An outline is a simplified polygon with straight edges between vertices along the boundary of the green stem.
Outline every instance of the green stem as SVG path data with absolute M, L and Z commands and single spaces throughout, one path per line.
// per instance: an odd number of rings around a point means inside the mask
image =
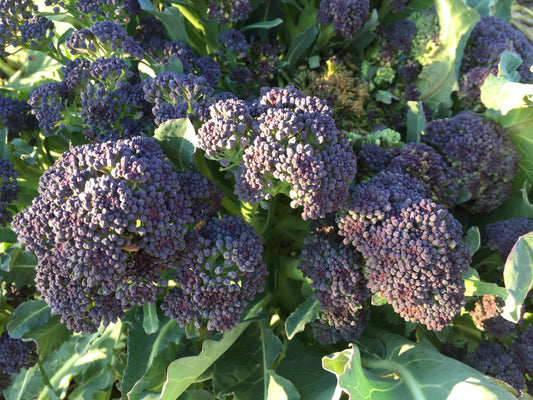
M 176 325 L 177 321 L 174 319 L 170 319 L 161 329 L 159 332 L 157 337 L 152 347 L 149 357 L 147 365 L 151 365 L 157 354 L 159 350 L 159 348 L 163 339 L 170 330 L 171 329 Z
M 392 370 L 399 373 L 401 379 L 403 379 L 405 383 L 411 391 L 412 398 L 416 400 L 426 400 L 426 398 L 421 390 L 418 385 L 416 380 L 412 374 L 402 365 L 390 360 L 374 359 L 370 360 L 365 358 L 362 361 L 363 366 L 366 367 L 378 369 Z
M 0 70 L 2 70 L 8 77 L 13 75 L 16 71 L 6 62 L 1 58 L 0 59 Z
M 37 364 L 42 375 L 43 379 L 44 383 L 45 381 L 46 386 L 48 386 L 50 390 L 51 391 L 59 398 L 58 394 L 55 391 L 45 370 L 40 359 L 37 362 Z

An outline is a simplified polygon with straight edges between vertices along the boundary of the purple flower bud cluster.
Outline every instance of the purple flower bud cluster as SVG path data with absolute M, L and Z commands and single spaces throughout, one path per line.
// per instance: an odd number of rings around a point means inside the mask
M 83 54 L 88 57 L 108 57 L 118 54 L 140 60 L 144 57 L 144 50 L 141 45 L 132 39 L 121 25 L 115 22 L 105 20 L 96 22 L 90 27 L 76 31 L 66 40 L 65 45 L 68 51 L 73 55 Z
M 209 20 L 218 24 L 223 25 L 247 19 L 252 10 L 249 0 L 210 0 L 210 3 L 207 12 Z
M 327 25 L 334 24 L 334 33 L 345 38 L 349 38 L 359 31 L 368 17 L 370 8 L 368 0 L 322 0 L 317 14 L 317 18 L 318 22 L 323 23 Z
M 248 302 L 257 294 L 264 290 L 265 277 L 267 273 L 266 265 L 262 259 L 262 238 L 254 231 L 252 227 L 236 216 L 224 216 L 220 219 L 214 216 L 198 229 L 187 234 L 185 238 L 186 246 L 179 254 L 175 275 L 176 287 L 170 289 L 162 305 L 166 315 L 177 320 L 181 326 L 193 322 L 198 328 L 206 323 L 207 329 L 223 332 L 229 331 L 239 323 L 240 317 Z
M 126 21 L 128 21 L 130 15 L 134 15 L 139 13 L 141 9 L 138 0 L 80 0 L 75 2 L 79 12 L 88 15 L 91 20 L 94 21 L 104 19 L 115 19 L 121 17 L 125 17 Z
M 222 56 L 228 53 L 232 53 L 238 56 L 245 53 L 249 49 L 249 44 L 244 35 L 240 32 L 232 28 L 230 30 L 222 32 L 216 39 L 221 49 L 220 48 L 219 54 Z
M 474 308 L 470 313 L 477 327 L 492 335 L 503 338 L 513 333 L 517 330 L 519 325 L 504 319 L 501 315 L 503 309 L 504 301 L 500 298 L 493 295 L 485 295 L 475 303 Z
M 463 362 L 483 373 L 487 375 L 503 381 L 507 383 L 520 392 L 524 388 L 525 384 L 522 374 L 513 357 L 512 353 L 499 341 L 494 339 L 480 341 L 479 345 L 474 352 L 463 359 Z
M 123 78 L 126 79 L 132 78 L 133 74 L 129 69 L 130 68 L 126 61 L 120 58 L 114 57 L 108 58 L 98 58 L 89 65 L 89 74 L 95 79 L 101 82 L 107 82 L 109 86 L 115 87 L 116 82 Z
M 510 349 L 513 355 L 515 363 L 522 372 L 529 375 L 531 378 L 533 375 L 533 326 L 529 325 L 521 332 L 519 332 L 516 338 L 512 339 Z
M 343 245 L 341 238 L 335 233 L 335 228 L 331 226 L 324 226 L 313 231 L 310 236 L 305 239 L 301 253 L 299 257 L 300 261 L 299 268 L 305 277 L 312 280 L 311 287 L 314 291 L 311 296 L 319 301 L 321 310 L 317 320 L 312 322 L 311 326 L 314 337 L 322 344 L 334 343 L 340 340 L 353 341 L 358 338 L 367 325 L 369 314 L 368 310 L 364 309 L 370 297 L 370 292 L 366 286 L 366 282 L 362 269 L 363 261 L 359 253 L 352 247 Z
M 36 117 L 40 128 L 44 130 L 46 134 L 53 134 L 58 129 L 64 129 L 65 127 L 62 114 L 65 109 L 66 100 L 64 97 L 64 90 L 62 84 L 57 82 L 49 82 L 41 85 L 33 92 L 28 100 L 28 104 L 32 107 L 31 113 Z
M 16 339 L 11 337 L 5 329 L 0 337 L 0 374 L 4 374 L 10 376 L 19 373 L 22 368 L 30 368 L 35 364 L 38 358 L 36 351 L 36 347 L 33 341 L 26 342 L 20 339 Z
M 447 164 L 444 160 L 434 149 L 427 145 L 422 143 L 409 143 L 399 150 L 398 150 L 387 169 L 389 171 L 400 173 L 404 173 L 419 181 L 426 189 L 425 197 L 429 198 L 435 202 L 448 208 L 454 207 L 459 194 L 458 175 L 456 171 Z
M 0 226 L 5 226 L 12 220 L 12 213 L 7 208 L 9 204 L 16 200 L 21 189 L 17 181 L 18 175 L 9 159 L 5 158 L 6 159 L 0 159 Z
M 280 60 L 281 50 L 281 43 L 278 41 L 263 42 L 252 36 L 247 56 L 245 59 L 246 68 L 252 73 L 254 79 L 262 85 L 265 86 L 269 86 L 271 81 L 279 69 L 278 64 Z M 235 80 L 239 81 L 239 77 Z
M 236 181 L 235 192 L 241 201 L 260 203 L 267 208 L 266 201 L 281 192 L 291 197 L 291 208 L 303 207 L 302 215 L 304 219 L 324 218 L 326 214 L 337 210 L 348 195 L 348 185 L 354 178 L 356 170 L 356 159 L 351 147 L 335 126 L 331 110 L 326 103 L 315 97 L 308 97 L 291 86 L 284 89 L 278 88 L 263 89 L 261 98 L 251 103 L 231 99 L 215 104 L 211 109 L 211 118 L 198 131 L 199 144 L 208 158 L 220 160 L 223 167 L 232 169 Z
M 101 322 L 105 325 L 120 318 L 124 311 L 136 305 L 154 302 L 166 283 L 159 276 L 158 271 L 173 266 L 178 253 L 186 245 L 185 234 L 195 223 L 197 212 L 192 209 L 191 199 L 217 205 L 202 197 L 206 191 L 196 182 L 199 193 L 193 188 L 184 190 L 178 173 L 174 173 L 154 139 L 135 137 L 136 138 L 73 147 L 62 155 L 40 178 L 39 193 L 30 206 L 15 216 L 12 226 L 18 236 L 19 242 L 38 256 L 36 286 L 54 314 L 61 314 L 63 322 L 74 331 L 95 332 Z
M 357 153 L 358 168 L 358 172 L 364 175 L 374 175 L 385 169 L 390 163 L 393 157 L 394 156 L 390 152 L 374 143 L 365 143 Z
M 461 71 L 464 73 L 474 68 L 487 68 L 492 69 L 497 68 L 501 55 L 505 51 L 509 51 L 518 55 L 524 61 L 518 69 L 523 82 L 529 83 L 533 82 L 533 72 L 529 70 L 533 62 L 533 46 L 527 39 L 524 34 L 507 23 L 499 17 L 489 16 L 482 16 L 480 20 L 475 26 L 466 45 L 461 67 Z
M 39 16 L 34 16 L 24 21 L 24 24 L 20 28 L 20 37 L 21 43 L 29 44 L 31 47 L 46 46 L 53 48 L 53 44 L 49 40 L 55 36 L 54 29 L 55 27 L 53 22 L 45 17 L 38 15 Z
M 155 104 L 152 109 L 155 119 L 156 124 L 160 125 L 168 120 L 179 118 L 194 117 L 197 110 L 201 107 L 203 103 L 208 102 L 213 92 L 212 88 L 204 77 L 195 75 L 191 73 L 181 76 L 175 72 L 165 71 L 155 77 L 144 81 L 143 86 L 144 96 L 145 100 Z
M 499 221 L 487 225 L 485 233 L 486 235 L 486 245 L 492 250 L 498 251 L 504 259 L 506 259 L 519 237 L 533 231 L 533 222 L 531 219 L 524 217 L 514 218 Z
M 0 129 L 7 128 L 8 132 L 8 136 L 10 139 L 18 136 L 20 132 L 33 130 L 37 127 L 37 122 L 35 118 L 31 113 L 31 108 L 26 101 L 18 100 L 0 95 Z
M 85 87 L 86 83 L 89 79 L 90 74 L 89 70 L 92 62 L 80 57 L 68 62 L 61 68 L 63 92 L 64 97 L 71 96 L 77 96 Z
M 437 150 L 443 158 L 460 176 L 459 183 L 471 193 L 472 212 L 487 212 L 493 210 L 506 201 L 510 197 L 511 183 L 519 168 L 519 156 L 508 132 L 498 123 L 473 114 L 465 113 L 451 118 L 431 121 L 427 124 L 422 141 Z

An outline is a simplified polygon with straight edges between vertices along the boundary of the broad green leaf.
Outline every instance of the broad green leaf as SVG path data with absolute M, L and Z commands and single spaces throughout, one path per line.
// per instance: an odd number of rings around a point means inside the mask
M 318 33 L 318 29 L 316 25 L 311 25 L 303 32 L 295 36 L 292 41 L 288 51 L 284 60 L 288 65 L 293 66 L 295 65 L 298 59 L 314 42 L 317 37 Z
M 11 322 L 7 326 L 10 335 L 15 338 L 21 338 L 26 332 L 34 330 L 44 325 L 51 317 L 51 311 L 49 306 L 43 300 L 30 300 L 19 305 L 14 311 Z
M 488 112 L 484 115 L 493 119 L 500 123 L 508 130 L 520 156 L 520 170 L 516 178 L 521 182 L 527 179 L 533 183 L 533 136 L 531 133 L 531 126 L 533 126 L 533 105 L 523 108 L 516 108 L 511 110 L 504 116 L 499 117 Z
M 433 59 L 424 67 L 417 80 L 417 87 L 421 94 L 420 99 L 433 110 L 440 108 L 448 108 L 452 106 L 451 93 L 458 89 L 457 77 L 466 42 L 474 26 L 480 19 L 479 15 L 460 0 L 436 0 L 435 4 L 439 20 L 440 30 L 439 34 L 440 40 L 439 47 Z
M 164 26 L 169 39 L 190 45 L 189 39 L 186 30 L 183 16 L 180 10 L 174 6 L 166 7 L 164 12 L 157 11 L 149 1 L 143 1 L 142 8 L 146 10 L 147 13 L 151 14 L 159 20 Z
M 467 0 L 466 4 L 476 10 L 480 16 L 493 16 L 502 18 L 506 23 L 510 24 L 511 14 L 511 6 L 514 0 Z
M 4 159 L 9 157 L 9 151 L 7 143 L 8 143 L 7 138 L 7 128 L 2 128 L 4 129 L 0 129 L 0 159 Z
M 188 390 L 180 396 L 178 400 L 216 400 L 215 396 L 211 393 L 205 390 L 193 389 L 189 390 Z
M 157 11 L 150 0 L 139 0 L 139 4 L 142 10 L 151 11 Z
M 135 384 L 140 381 L 147 372 L 154 362 L 159 353 L 171 343 L 178 343 L 184 336 L 184 329 L 179 327 L 176 321 L 165 317 L 161 319 L 158 331 L 147 336 L 141 322 L 142 313 L 139 311 L 136 318 L 132 323 L 128 333 L 127 344 L 128 351 L 127 356 L 127 362 L 121 382 L 121 391 L 125 396 L 131 392 Z M 174 359 L 170 357 L 168 364 L 164 365 L 161 375 L 160 385 L 162 385 L 166 377 L 166 368 Z
M 488 224 L 489 223 L 505 219 L 509 219 L 519 217 L 526 217 L 533 218 L 533 205 L 529 202 L 528 194 L 531 188 L 531 184 L 526 180 L 521 188 L 513 187 L 512 190 L 510 199 L 494 212 L 490 213 L 488 217 L 483 215 L 484 223 Z
M 377 400 L 404 399 L 427 400 L 452 400 L 477 399 L 492 400 L 515 399 L 513 395 L 478 371 L 458 361 L 444 356 L 431 347 L 417 344 L 397 335 L 382 331 L 370 333 L 367 328 L 365 335 L 358 340 L 359 348 L 352 344 L 348 349 L 323 358 L 323 367 L 337 375 L 339 387 L 349 395 L 351 399 L 368 399 Z M 379 349 L 379 355 L 373 351 Z
M 287 336 L 289 340 L 293 339 L 296 334 L 304 330 L 306 325 L 311 322 L 315 320 L 318 315 L 320 311 L 320 305 L 318 300 L 308 297 L 294 312 L 290 314 L 285 323 L 285 328 Z
M 301 400 L 331 400 L 335 392 L 336 384 L 336 378 L 321 367 L 321 362 L 322 354 L 316 348 L 305 344 L 297 339 L 293 339 L 288 345 L 285 355 L 281 361 L 276 371 L 280 375 L 290 380 L 297 389 L 301 396 Z
M 516 71 L 522 60 L 516 55 L 507 51 L 502 54 L 500 63 L 498 77 L 491 74 L 487 77 L 480 89 L 480 98 L 483 103 L 489 110 L 497 115 L 507 115 L 512 109 L 528 107 L 533 97 L 533 84 L 527 84 L 519 83 L 520 77 Z
M 66 326 L 60 322 L 60 315 L 54 315 L 47 322 L 38 328 L 25 333 L 22 338 L 25 339 L 31 339 L 35 341 L 37 345 L 37 351 L 42 360 L 54 351 L 60 348 L 62 344 L 68 340 L 72 336 L 72 332 L 66 328 Z
M 45 386 L 41 373 L 40 373 L 38 365 L 35 365 L 28 369 L 22 369 L 15 377 L 8 389 L 4 391 L 5 400 L 23 400 L 36 398 L 39 394 L 40 390 Z
M 407 132 L 406 141 L 407 143 L 412 142 L 416 143 L 420 142 L 420 137 L 425 128 L 426 120 L 421 102 L 417 101 L 408 101 L 407 104 L 408 108 L 407 119 Z
M 469 247 L 470 255 L 473 255 L 479 248 L 481 243 L 481 239 L 479 229 L 477 226 L 472 226 L 474 227 L 469 228 L 466 234 L 465 241 Z
M 270 21 L 263 21 L 248 25 L 238 30 L 242 32 L 253 29 L 270 29 L 279 25 L 283 23 L 283 21 L 280 17 Z
M 179 170 L 189 170 L 194 169 L 194 166 L 192 157 L 196 149 L 197 139 L 195 129 L 189 119 L 176 119 L 165 122 L 154 131 L 154 136 L 171 162 L 174 163 Z
M 272 370 L 268 370 L 267 373 L 268 374 L 267 393 L 266 400 L 299 400 L 301 397 L 294 385 L 287 379 L 282 377 L 277 374 Z
M 267 399 L 269 378 L 268 368 L 275 360 L 279 353 L 283 352 L 283 345 L 270 329 L 265 329 L 264 322 L 255 322 L 246 329 L 239 339 L 224 355 L 215 365 L 213 373 L 213 386 L 215 394 L 219 397 L 233 393 L 236 399 L 244 400 L 249 399 Z
M 155 304 L 150 305 L 145 303 L 143 306 L 143 317 L 144 315 L 143 324 L 143 328 L 147 334 L 151 334 L 157 331 L 159 326 L 159 321 L 157 313 L 157 308 Z
M 503 317 L 517 323 L 520 318 L 522 305 L 528 293 L 533 287 L 533 231 L 531 233 L 521 236 L 515 244 L 508 257 L 505 266 L 503 274 L 505 286 L 510 294 L 502 313 Z
M 13 243 L 17 242 L 17 236 L 16 234 L 11 228 L 7 227 L 0 227 L 0 242 L 6 242 Z
M 465 283 L 465 296 L 481 296 L 491 294 L 499 297 L 505 300 L 510 296 L 506 288 L 501 287 L 493 283 L 485 282 L 481 281 L 478 274 L 476 270 L 471 267 L 466 274 L 462 277 Z

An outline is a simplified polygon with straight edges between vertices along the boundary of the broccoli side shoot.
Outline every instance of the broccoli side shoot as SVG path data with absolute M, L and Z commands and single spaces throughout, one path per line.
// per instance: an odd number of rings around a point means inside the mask
M 200 227 L 185 236 L 186 247 L 179 254 L 176 261 L 177 267 L 174 276 L 177 286 L 170 289 L 162 305 L 166 315 L 177 320 L 181 326 L 192 322 L 198 327 L 206 324 L 208 330 L 223 332 L 229 331 L 239 323 L 241 315 L 248 302 L 254 298 L 255 294 L 263 291 L 267 265 L 262 260 L 262 239 L 251 226 L 236 216 L 225 216 L 221 219 L 213 217 Z
M 504 259 L 506 259 L 519 237 L 533 231 L 533 222 L 530 218 L 521 217 L 519 218 L 514 218 L 498 221 L 487 225 L 485 233 L 487 246 L 492 250 L 498 251 Z
M 515 146 L 510 137 L 509 133 L 498 123 L 473 114 L 466 113 L 450 118 L 432 121 L 427 124 L 422 141 L 437 150 L 448 164 L 455 170 L 459 177 L 458 183 L 470 192 L 471 211 L 476 213 L 492 211 L 506 201 L 510 197 L 511 183 L 519 168 L 519 157 Z
M 14 166 L 8 159 L 0 159 L 0 226 L 6 226 L 12 219 L 12 212 L 6 208 L 11 203 L 16 200 L 21 189 L 21 188 L 17 180 L 18 176 L 18 172 L 15 171 Z
M 3 390 L 7 388 L 11 376 L 19 373 L 22 368 L 31 368 L 38 360 L 35 343 L 32 341 L 26 342 L 20 339 L 16 339 L 11 337 L 5 329 L 0 337 L 0 390 Z

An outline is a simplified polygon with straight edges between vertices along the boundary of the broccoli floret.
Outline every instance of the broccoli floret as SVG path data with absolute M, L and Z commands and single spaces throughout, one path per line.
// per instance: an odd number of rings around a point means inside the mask
M 232 29 L 223 32 L 218 36 L 216 40 L 220 47 L 219 54 L 222 57 L 232 54 L 238 58 L 242 58 L 249 47 L 249 44 L 244 35 L 240 32 L 232 28 Z
M 446 161 L 459 175 L 458 183 L 471 193 L 471 206 L 472 212 L 489 212 L 502 204 L 510 197 L 511 182 L 519 168 L 519 156 L 508 132 L 498 123 L 473 114 L 466 113 L 450 118 L 431 121 L 426 126 L 425 133 L 420 140 L 437 150 Z
M 263 291 L 266 272 L 266 266 L 262 259 L 262 238 L 254 231 L 252 227 L 236 216 L 225 216 L 221 219 L 214 217 L 199 229 L 188 233 L 185 238 L 186 246 L 179 254 L 175 276 L 177 286 L 170 289 L 162 305 L 166 315 L 177 320 L 181 326 L 193 322 L 198 327 L 206 323 L 208 330 L 227 331 L 236 326 L 248 301 L 252 300 L 255 294 Z
M 368 0 L 322 0 L 317 13 L 317 18 L 318 22 L 323 23 L 327 25 L 334 24 L 334 32 L 338 35 L 347 38 L 351 37 L 361 28 L 368 17 L 370 8 Z
M 501 315 L 504 303 L 502 299 L 492 295 L 484 295 L 481 299 L 476 302 L 474 308 L 470 313 L 477 327 L 492 335 L 503 338 L 515 332 L 518 328 L 518 324 L 505 320 Z
M 533 231 L 533 222 L 530 218 L 521 217 L 519 218 L 515 218 L 504 220 L 489 224 L 486 227 L 486 244 L 491 249 L 499 252 L 505 260 L 506 259 L 519 237 Z
M 485 81 L 486 78 L 491 74 L 497 75 L 498 71 L 498 67 L 473 67 L 464 73 L 461 80 L 460 88 L 457 94 L 459 100 L 462 108 L 477 112 L 482 112 L 486 109 L 480 100 L 481 87 Z
M 413 12 L 408 19 L 415 23 L 416 28 L 416 32 L 411 42 L 411 47 L 409 57 L 423 66 L 427 64 L 435 54 L 439 46 L 439 23 L 437 13 L 430 11 L 423 12 Z
M 201 76 L 196 76 L 191 73 L 180 76 L 176 72 L 167 71 L 161 73 L 154 78 L 151 78 L 143 82 L 143 88 L 145 95 L 145 100 L 155 104 L 152 109 L 155 119 L 156 124 L 160 125 L 168 120 L 179 118 L 191 117 L 195 117 L 198 110 L 204 102 L 208 101 L 213 93 L 213 90 L 206 79 Z
M 124 311 L 135 305 L 154 302 L 165 283 L 158 275 L 158 270 L 172 266 L 177 253 L 185 247 L 185 233 L 197 223 L 198 213 L 191 208 L 191 200 L 213 206 L 218 204 L 202 197 L 204 193 L 211 195 L 212 190 L 199 188 L 200 192 L 180 187 L 191 177 L 187 175 L 181 179 L 165 160 L 165 156 L 154 139 L 137 137 L 132 139 L 111 141 L 93 145 L 76 146 L 65 152 L 40 178 L 39 194 L 30 207 L 17 214 L 12 225 L 21 243 L 38 256 L 36 284 L 43 298 L 50 306 L 53 314 L 61 314 L 63 322 L 72 330 L 94 332 L 101 322 L 105 325 L 120 318 Z M 205 215 L 212 215 L 212 211 L 204 210 Z
M 19 193 L 21 188 L 17 180 L 18 176 L 18 172 L 15 171 L 14 166 L 8 159 L 0 159 L 0 226 L 6 226 L 12 219 L 12 215 L 11 211 L 7 209 L 8 205 L 17 199 Z
M 236 182 L 235 191 L 241 201 L 261 204 L 268 208 L 266 201 L 279 193 L 284 193 L 292 199 L 291 208 L 303 207 L 302 218 L 307 219 L 323 218 L 328 213 L 338 209 L 348 194 L 347 186 L 354 178 L 356 170 L 356 160 L 352 149 L 336 128 L 330 109 L 324 102 L 315 97 L 309 97 L 292 87 L 264 89 L 258 101 L 250 103 L 232 99 L 218 103 L 211 108 L 211 119 L 202 125 L 198 132 L 198 143 L 208 158 L 220 160 L 222 166 L 233 171 Z
M 513 359 L 511 352 L 504 347 L 502 343 L 495 339 L 482 340 L 474 352 L 466 357 L 463 361 L 474 368 L 487 375 L 503 381 L 507 383 L 520 392 L 524 387 L 524 379 L 518 367 Z
M 450 323 L 464 304 L 465 285 L 462 277 L 468 270 L 471 259 L 467 245 L 462 240 L 462 227 L 447 210 L 427 199 L 422 199 L 411 204 L 383 221 L 378 226 L 370 228 L 369 238 L 361 249 L 366 261 L 365 275 L 371 292 L 387 299 L 397 313 L 405 320 L 425 324 L 428 329 L 438 331 Z
M 515 362 L 518 367 L 523 373 L 527 373 L 533 379 L 533 326 L 528 326 L 526 329 L 519 333 L 518 333 L 517 337 L 512 340 L 510 349 L 511 349 Z
M 80 0 L 75 2 L 78 10 L 80 12 L 88 15 L 90 20 L 94 21 L 102 19 L 112 19 L 123 18 L 125 22 L 129 21 L 131 15 L 134 15 L 139 13 L 141 9 L 138 0 Z M 58 4 L 58 0 L 54 0 L 54 4 Z
M 247 19 L 252 10 L 249 0 L 211 0 L 207 12 L 209 20 L 218 24 L 222 25 Z
M 301 253 L 299 257 L 300 261 L 299 267 L 304 276 L 312 280 L 311 287 L 315 291 L 310 295 L 320 303 L 320 313 L 317 320 L 312 322 L 311 326 L 314 337 L 322 344 L 334 343 L 340 340 L 353 341 L 357 339 L 365 328 L 368 322 L 369 312 L 365 307 L 370 297 L 370 293 L 366 286 L 366 282 L 362 270 L 363 261 L 360 254 L 352 247 L 343 245 L 342 238 L 335 233 L 335 226 L 325 225 L 313 230 L 310 236 L 305 239 Z
M 501 55 L 505 50 L 519 55 L 523 62 L 518 70 L 523 82 L 529 83 L 533 81 L 533 72 L 529 70 L 533 62 L 533 47 L 526 38 L 523 33 L 508 24 L 502 18 L 491 16 L 482 16 L 480 20 L 475 26 L 470 36 L 465 48 L 461 67 L 461 71 L 465 73 L 476 67 L 497 68 L 500 61 Z
M 40 85 L 31 95 L 27 103 L 32 107 L 31 113 L 36 117 L 40 128 L 44 130 L 48 134 L 52 134 L 58 129 L 64 129 L 65 126 L 62 114 L 65 110 L 65 106 L 66 100 L 64 96 L 64 90 L 60 82 L 51 82 Z
M 31 113 L 31 108 L 26 101 L 18 100 L 0 95 L 0 129 L 4 128 L 8 128 L 8 137 L 11 139 L 16 137 L 23 131 L 28 131 L 33 130 L 37 127 L 37 122 L 35 118 Z
M 20 339 L 16 339 L 11 337 L 5 329 L 0 337 L 0 390 L 6 389 L 10 376 L 17 374 L 23 368 L 30 368 L 37 362 L 38 358 L 35 343 L 31 341 L 26 342 Z
M 438 153 L 434 149 L 427 145 L 422 143 L 408 143 L 404 147 L 397 151 L 387 167 L 387 171 L 399 173 L 404 173 L 419 181 L 425 187 L 426 191 L 425 196 L 435 202 L 448 208 L 454 207 L 459 194 L 459 186 L 457 182 L 458 175 L 456 171 L 450 167 Z
M 390 152 L 375 144 L 371 143 L 365 143 L 357 153 L 358 168 L 358 172 L 364 176 L 370 175 L 370 176 L 374 175 L 388 167 L 394 156 Z

